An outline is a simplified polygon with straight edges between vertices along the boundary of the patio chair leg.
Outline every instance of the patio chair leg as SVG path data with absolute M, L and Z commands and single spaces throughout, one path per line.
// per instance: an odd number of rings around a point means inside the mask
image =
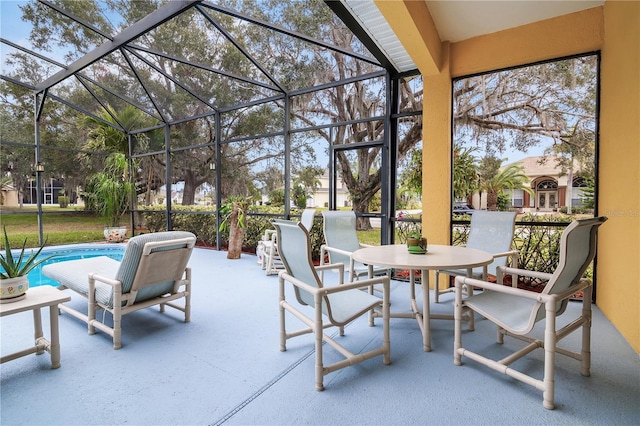
M 315 300 L 315 317 L 314 324 L 315 346 L 315 351 L 316 355 L 315 359 L 316 379 L 316 384 L 315 386 L 317 391 L 324 391 L 323 380 L 324 375 L 323 360 L 323 337 L 322 308 L 322 300 L 320 296 L 316 295 Z M 340 326 L 341 336 L 343 333 L 343 328 Z

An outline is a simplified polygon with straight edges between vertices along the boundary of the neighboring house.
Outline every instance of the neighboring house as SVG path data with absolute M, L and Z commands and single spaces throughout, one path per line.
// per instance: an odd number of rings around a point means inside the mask
M 329 172 L 326 168 L 323 174 L 320 178 L 319 176 L 320 185 L 307 201 L 307 207 L 313 207 L 320 208 L 329 206 Z M 347 207 L 352 205 L 352 204 L 349 192 L 339 173 L 338 175 L 336 185 L 336 207 Z
M 574 162 L 572 184 L 569 186 L 569 174 L 556 165 L 556 156 L 550 155 L 548 156 L 531 156 L 515 162 L 523 167 L 523 172 L 528 178 L 534 194 L 533 196 L 521 189 L 505 191 L 511 201 L 511 207 L 519 209 L 523 212 L 553 212 L 570 205 L 574 207 L 582 205 L 584 198 L 582 190 L 586 185 L 584 179 L 579 176 L 580 167 L 578 163 Z M 482 193 L 482 197 L 476 193 L 472 198 L 473 207 L 486 209 L 486 194 Z
M 328 169 L 325 169 L 323 175 L 318 178 L 320 185 L 309 196 L 306 207 L 312 207 L 319 208 L 328 207 L 329 203 L 329 173 Z M 338 173 L 336 188 L 336 207 L 348 207 L 352 205 L 349 191 Z M 269 204 L 269 199 L 268 195 L 266 191 L 262 192 L 261 200 L 262 204 Z
M 2 186 L 1 191 L 0 198 L 0 205 L 10 207 L 15 207 L 19 206 L 19 196 L 18 192 L 13 184 L 6 184 Z
M 571 205 L 573 207 L 580 206 L 583 200 L 582 189 L 585 185 L 584 180 L 579 176 L 580 166 L 575 160 L 570 183 L 570 173 L 557 166 L 556 156 L 551 155 L 546 157 L 540 156 L 527 157 L 515 163 L 523 167 L 524 174 L 529 178 L 530 186 L 534 193 L 533 197 L 522 190 L 507 191 L 511 198 L 512 207 L 521 208 L 525 211 L 538 211 L 545 212 L 556 211 L 561 208 Z

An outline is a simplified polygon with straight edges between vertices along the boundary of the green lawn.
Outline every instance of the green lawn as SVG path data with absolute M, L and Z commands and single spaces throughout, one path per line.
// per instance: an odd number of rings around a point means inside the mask
M 47 241 L 47 245 L 52 245 L 76 243 L 99 241 L 104 241 L 103 231 L 104 225 L 102 219 L 98 216 L 69 208 L 63 209 L 56 207 L 46 207 L 43 213 L 43 226 L 44 236 Z M 33 247 L 38 246 L 38 225 L 35 207 L 11 208 L 3 206 L 0 217 L 1 226 L 6 228 L 11 247 L 16 248 L 21 247 L 25 239 L 27 239 L 27 247 Z M 4 239 L 1 244 L 4 249 Z
M 47 241 L 46 245 L 54 245 L 104 241 L 103 231 L 104 225 L 101 217 L 73 208 L 64 208 L 44 206 L 43 225 L 44 236 Z M 36 207 L 13 208 L 2 206 L 0 217 L 0 225 L 6 227 L 11 247 L 16 248 L 21 247 L 25 239 L 27 239 L 27 247 L 38 247 L 38 228 Z M 358 231 L 358 236 L 361 243 L 373 245 L 380 245 L 380 229 L 373 229 L 368 231 Z M 3 238 L 0 247 L 4 248 Z

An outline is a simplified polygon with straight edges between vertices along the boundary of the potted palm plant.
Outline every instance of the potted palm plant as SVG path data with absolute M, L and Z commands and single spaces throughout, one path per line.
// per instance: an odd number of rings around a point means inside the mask
M 46 243 L 40 246 L 34 255 L 33 249 L 29 255 L 25 254 L 27 239 L 25 238 L 22 248 L 16 258 L 13 254 L 5 226 L 4 228 L 4 244 L 5 254 L 0 253 L 0 266 L 3 268 L 0 271 L 0 303 L 14 302 L 24 298 L 29 287 L 28 273 L 39 265 L 55 256 L 53 255 L 40 259 L 36 260 Z
M 127 160 L 124 154 L 119 153 L 115 153 L 108 156 L 105 163 L 105 167 L 103 171 L 93 176 L 89 184 L 91 191 L 89 195 L 97 211 L 103 218 L 105 222 L 105 227 L 104 234 L 107 241 L 114 242 L 121 242 L 126 238 L 127 230 L 126 226 L 121 226 L 121 218 L 127 210 L 129 203 L 129 199 L 134 190 L 134 186 L 129 179 L 129 172 Z
M 229 197 L 221 207 L 220 211 L 224 216 L 219 228 L 220 231 L 229 231 L 229 237 L 228 250 L 227 259 L 239 259 L 241 255 L 244 236 L 246 223 L 246 216 L 248 208 L 250 202 L 250 198 L 234 197 Z

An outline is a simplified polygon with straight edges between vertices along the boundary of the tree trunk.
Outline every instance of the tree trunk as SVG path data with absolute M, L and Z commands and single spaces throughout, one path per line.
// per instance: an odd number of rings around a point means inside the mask
M 497 211 L 498 197 L 498 196 L 497 192 L 493 191 L 488 191 L 487 194 L 487 209 L 490 211 Z
M 368 209 L 369 202 L 371 197 L 365 197 L 367 198 L 362 198 L 357 201 L 354 201 L 354 212 L 367 213 Z M 371 223 L 370 222 L 370 218 L 366 217 L 357 217 L 356 225 L 356 229 L 360 231 L 364 231 L 372 229 Z
M 229 223 L 230 227 L 227 259 L 239 259 L 241 256 L 244 235 L 245 229 L 239 226 L 238 218 L 239 216 L 239 212 L 238 203 L 234 202 L 232 212 L 229 219 Z
M 195 205 L 195 196 L 196 184 L 194 180 L 190 175 L 190 173 L 185 173 L 184 180 L 183 194 L 182 201 L 182 205 Z

